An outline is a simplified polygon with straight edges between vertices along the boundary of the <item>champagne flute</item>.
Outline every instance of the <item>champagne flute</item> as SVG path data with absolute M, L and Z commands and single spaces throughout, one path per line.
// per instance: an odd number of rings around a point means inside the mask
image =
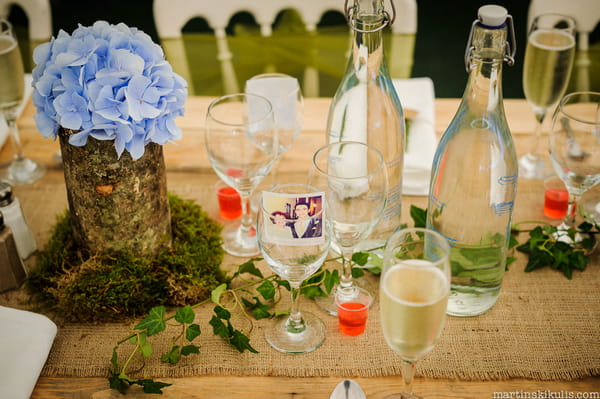
M 242 207 L 241 221 L 233 222 L 225 226 L 222 232 L 224 250 L 234 256 L 247 257 L 259 255 L 253 218 L 248 205 L 248 201 L 254 189 L 267 174 L 276 158 L 278 149 L 278 139 L 271 104 L 265 97 L 249 94 L 232 94 L 215 99 L 209 106 L 206 118 L 205 144 L 212 167 L 220 178 L 226 183 L 237 190 L 240 195 Z
M 594 92 L 575 92 L 567 95 L 562 98 L 553 116 L 550 134 L 550 159 L 558 176 L 565 182 L 569 196 L 567 214 L 559 229 L 560 230 L 576 227 L 576 209 L 580 198 L 587 190 L 600 183 L 600 93 Z
M 384 253 L 384 262 L 380 279 L 380 300 L 381 322 L 384 336 L 388 346 L 400 355 L 402 360 L 403 392 L 398 395 L 393 395 L 388 398 L 409 399 L 419 399 L 412 394 L 412 384 L 417 361 L 433 348 L 443 329 L 450 287 L 451 271 L 449 257 L 450 250 L 447 240 L 435 231 L 419 228 L 410 228 L 394 232 L 387 241 Z
M 45 166 L 25 157 L 16 122 L 18 111 L 24 97 L 24 69 L 18 43 L 11 25 L 6 19 L 0 19 L 0 111 L 5 119 L 9 128 L 15 148 L 15 156 L 6 169 L 2 174 L 4 179 L 8 180 L 13 185 L 19 185 L 30 184 L 42 177 L 46 171 Z
M 573 18 L 558 14 L 541 14 L 535 18 L 529 32 L 525 56 L 523 75 L 523 86 L 526 99 L 532 106 L 536 120 L 533 147 L 530 151 L 519 159 L 519 173 L 521 177 L 533 179 L 543 179 L 550 176 L 551 172 L 541 156 L 539 145 L 543 122 L 547 113 L 558 102 L 565 92 L 572 68 L 575 48 L 575 22 Z
M 342 271 L 339 285 L 334 288 L 334 296 L 314 298 L 320 307 L 331 315 L 337 315 L 335 295 L 343 298 L 340 302 L 348 302 L 357 297 L 363 288 L 356 286 L 352 279 L 351 268 L 351 258 L 356 245 L 367 238 L 380 219 L 386 204 L 387 182 L 387 171 L 383 155 L 376 148 L 361 142 L 341 141 L 323 146 L 314 154 L 308 180 L 309 184 L 325 192 L 328 203 L 328 211 L 327 216 L 332 226 L 333 241 L 339 248 L 342 255 Z
M 310 313 L 301 313 L 298 302 L 301 283 L 317 271 L 325 259 L 329 250 L 330 239 L 329 225 L 323 217 L 327 206 L 323 193 L 312 187 L 302 184 L 286 184 L 276 186 L 262 194 L 258 218 L 258 241 L 262 255 L 273 271 L 290 283 L 292 304 L 289 316 L 281 318 L 269 329 L 265 333 L 266 340 L 274 349 L 288 353 L 306 353 L 318 348 L 325 339 L 325 325 L 318 317 Z M 291 234 L 299 230 L 296 225 L 304 220 L 307 226 L 303 235 Z

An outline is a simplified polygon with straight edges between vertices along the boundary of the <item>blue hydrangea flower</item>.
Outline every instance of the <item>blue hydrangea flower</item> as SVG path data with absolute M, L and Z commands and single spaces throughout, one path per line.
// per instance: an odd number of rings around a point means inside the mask
M 71 35 L 61 30 L 56 37 L 36 48 L 33 57 L 36 66 L 32 72 L 34 91 L 32 97 L 37 112 L 34 118 L 39 131 L 43 136 L 56 138 L 60 126 L 77 132 L 68 138 L 71 145 L 84 146 L 90 136 L 99 140 L 113 140 L 119 158 L 126 149 L 134 159 L 139 159 L 144 153 L 145 146 L 151 142 L 161 145 L 181 138 L 182 133 L 173 120 L 184 113 L 183 106 L 187 97 L 187 82 L 175 73 L 165 58 L 161 47 L 154 43 L 148 35 L 141 31 L 123 24 L 112 25 L 104 21 L 98 21 L 89 27 L 79 26 Z

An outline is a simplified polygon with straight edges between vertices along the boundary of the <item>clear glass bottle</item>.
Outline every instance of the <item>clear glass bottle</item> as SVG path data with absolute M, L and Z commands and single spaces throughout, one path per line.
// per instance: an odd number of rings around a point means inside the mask
M 353 34 L 351 53 L 345 73 L 330 106 L 326 131 L 329 143 L 341 141 L 357 141 L 369 144 L 381 151 L 387 164 L 388 180 L 387 204 L 381 219 L 371 234 L 368 242 L 363 242 L 357 247 L 360 251 L 382 246 L 386 240 L 401 223 L 402 176 L 405 140 L 405 128 L 403 111 L 391 79 L 384 54 L 383 37 L 383 30 L 394 22 L 395 10 L 391 0 L 392 16 L 384 9 L 383 0 L 354 0 L 354 5 L 349 8 L 346 1 L 347 18 Z
M 518 166 L 514 145 L 504 112 L 502 94 L 502 66 L 505 59 L 510 65 L 514 63 L 515 42 L 512 18 L 502 6 L 488 5 L 479 8 L 478 19 L 473 23 L 465 57 L 465 61 L 469 77 L 462 101 L 455 116 L 441 138 L 434 159 L 432 171 L 427 217 L 427 227 L 439 232 L 447 238 L 451 245 L 452 281 L 447 313 L 456 316 L 473 316 L 484 313 L 494 305 L 499 295 L 505 267 L 518 174 Z
M 26 272 L 22 261 L 18 253 L 14 238 L 10 228 L 4 224 L 4 218 L 0 212 L 0 292 L 16 288 L 22 284 L 26 278 Z
M 0 184 L 0 211 L 4 217 L 5 224 L 11 228 L 17 247 L 21 259 L 27 259 L 37 248 L 33 234 L 26 221 L 19 201 L 13 194 L 12 186 L 3 180 Z

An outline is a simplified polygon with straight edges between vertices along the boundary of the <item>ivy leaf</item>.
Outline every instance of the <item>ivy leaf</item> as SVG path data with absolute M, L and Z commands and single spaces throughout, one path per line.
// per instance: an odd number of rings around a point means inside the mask
M 260 286 L 255 289 L 262 295 L 262 296 L 265 300 L 269 300 L 274 298 L 275 294 L 275 288 L 273 284 L 270 280 L 265 280 Z
M 229 342 L 233 346 L 242 354 L 245 349 L 253 353 L 259 353 L 250 345 L 249 338 L 244 334 L 238 330 L 235 330 Z
M 426 226 L 427 211 L 414 205 L 411 205 L 410 211 L 410 215 L 414 223 L 414 227 L 418 227 L 425 228 Z
M 178 345 L 174 345 L 167 353 L 163 354 L 161 358 L 162 362 L 167 363 L 173 364 L 177 363 L 180 359 L 181 357 L 179 349 L 180 348 Z
M 340 279 L 339 276 L 339 272 L 336 268 L 333 272 L 327 270 L 325 274 L 324 284 L 327 293 L 330 294 L 334 286 L 339 283 Z
M 211 301 L 214 303 L 219 304 L 220 302 L 220 298 L 223 292 L 227 287 L 227 284 L 223 283 L 214 289 L 211 293 Z
M 183 324 L 189 324 L 193 323 L 195 316 L 194 312 L 190 305 L 187 305 L 182 308 L 178 309 L 177 310 L 175 314 L 175 320 L 180 323 Z
M 151 356 L 153 352 L 153 348 L 151 344 L 147 343 L 140 346 L 140 351 L 143 357 L 147 358 Z
M 134 329 L 143 330 L 147 330 L 147 337 L 161 332 L 166 329 L 166 324 L 164 319 L 165 311 L 165 306 L 159 306 L 151 309 L 147 317 L 138 324 Z
M 368 252 L 357 252 L 352 254 L 351 261 L 360 266 L 365 266 L 367 263 L 369 259 L 370 255 Z
M 229 332 L 227 327 L 223 321 L 219 317 L 215 316 L 213 316 L 209 322 L 209 323 L 213 328 L 213 333 L 218 336 L 225 339 L 229 337 Z
M 192 341 L 201 334 L 201 330 L 199 325 L 197 324 L 190 324 L 186 329 L 186 339 L 191 342 Z
M 257 296 L 252 298 L 256 301 L 253 303 L 245 298 L 241 298 L 243 303 L 248 309 L 252 311 L 254 318 L 258 320 L 264 318 L 268 318 L 272 316 L 269 312 L 269 306 L 261 302 Z
M 139 385 L 143 387 L 143 393 L 159 394 L 163 394 L 162 389 L 163 388 L 173 385 L 172 384 L 156 381 L 149 379 L 143 379 L 135 381 L 135 384 Z
M 199 346 L 193 345 L 186 345 L 181 348 L 181 355 L 186 356 L 190 355 L 191 354 L 198 354 L 200 353 Z
M 289 291 L 291 291 L 291 287 L 290 283 L 286 280 L 282 280 L 276 279 L 274 280 L 273 280 L 278 286 L 282 286 L 288 290 Z
M 109 387 L 116 390 L 122 394 L 125 394 L 130 385 L 130 384 L 127 380 L 120 378 L 120 374 L 117 372 L 112 372 L 112 370 L 108 379 L 109 381 Z
M 363 269 L 362 269 L 358 267 L 353 267 L 351 270 L 352 277 L 356 279 L 357 278 L 363 277 L 365 273 L 364 273 Z
M 248 273 L 255 276 L 259 278 L 264 278 L 262 272 L 255 266 L 254 262 L 257 261 L 262 260 L 262 258 L 253 258 L 240 265 L 236 274 L 237 275 L 245 273 Z

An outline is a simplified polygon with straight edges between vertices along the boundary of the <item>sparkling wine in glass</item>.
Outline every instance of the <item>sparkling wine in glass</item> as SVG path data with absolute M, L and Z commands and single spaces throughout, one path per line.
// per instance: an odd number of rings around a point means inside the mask
M 402 399 L 419 398 L 412 394 L 412 384 L 417 361 L 432 349 L 439 338 L 443 329 L 450 287 L 451 274 L 449 256 L 450 250 L 447 240 L 435 231 L 419 228 L 411 228 L 397 231 L 388 239 L 384 253 L 384 263 L 380 280 L 380 300 L 381 322 L 384 336 L 388 346 L 400 355 L 402 360 L 403 393 L 388 397 Z
M 242 207 L 241 221 L 233 222 L 226 225 L 222 231 L 223 247 L 229 254 L 242 257 L 254 256 L 259 254 L 253 217 L 250 212 L 248 201 L 253 191 L 267 174 L 277 156 L 279 145 L 271 104 L 265 97 L 249 94 L 232 94 L 215 99 L 209 106 L 206 118 L 205 144 L 212 167 L 220 178 L 226 183 L 237 190 L 240 195 Z
M 15 156 L 6 169 L 2 172 L 3 178 L 7 180 L 13 185 L 20 185 L 33 183 L 44 175 L 46 170 L 45 166 L 25 157 L 16 122 L 19 107 L 23 101 L 24 93 L 24 69 L 18 43 L 10 23 L 6 20 L 0 18 L 0 111 L 5 119 L 9 128 L 15 148 Z
M 258 215 L 258 240 L 261 253 L 271 269 L 290 284 L 292 303 L 289 316 L 279 318 L 265 333 L 266 340 L 274 349 L 288 353 L 306 353 L 318 348 L 325 339 L 325 327 L 323 322 L 313 314 L 300 311 L 298 303 L 300 284 L 317 271 L 325 259 L 329 250 L 331 237 L 328 223 L 324 216 L 328 207 L 323 192 L 304 184 L 283 184 L 262 192 L 260 209 Z
M 564 181 L 569 195 L 567 213 L 560 229 L 576 228 L 576 209 L 581 196 L 589 189 L 600 183 L 600 93 L 594 92 L 576 92 L 568 94 L 562 98 L 553 116 L 552 124 L 550 132 L 550 158 L 557 175 Z
M 536 125 L 532 150 L 519 159 L 519 173 L 521 177 L 536 179 L 544 179 L 552 173 L 541 155 L 540 140 L 542 126 L 546 115 L 557 103 L 565 92 L 571 72 L 575 49 L 575 21 L 570 17 L 558 14 L 543 14 L 535 17 L 529 32 L 525 56 L 523 75 L 523 86 L 526 99 L 533 108 L 536 121 Z
M 353 281 L 351 272 L 352 264 L 351 260 L 354 250 L 359 243 L 367 238 L 379 221 L 385 208 L 388 183 L 386 166 L 382 153 L 374 147 L 361 142 L 341 141 L 323 146 L 314 154 L 308 180 L 309 184 L 325 192 L 328 203 L 328 211 L 327 216 L 332 226 L 333 242 L 340 248 L 342 256 L 342 271 L 339 284 L 333 290 L 334 296 L 314 298 L 320 307 L 331 315 L 337 315 L 335 296 L 342 296 L 345 302 L 359 295 L 359 291 L 364 289 L 356 285 Z

